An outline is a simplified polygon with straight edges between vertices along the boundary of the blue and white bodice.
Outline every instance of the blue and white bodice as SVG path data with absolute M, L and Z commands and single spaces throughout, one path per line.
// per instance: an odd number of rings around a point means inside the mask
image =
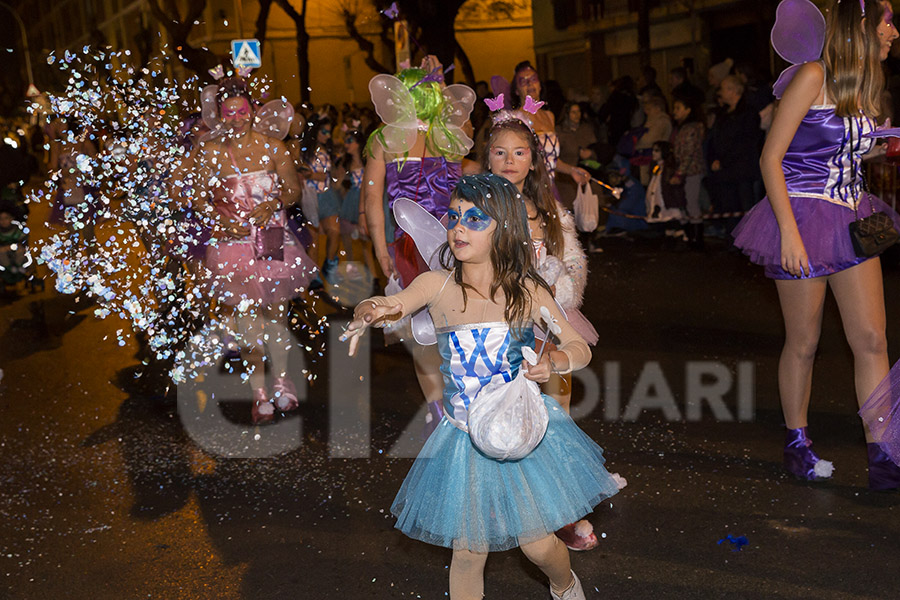
M 506 322 L 487 322 L 440 328 L 436 328 L 438 349 L 443 359 L 441 369 L 444 379 L 444 410 L 449 420 L 458 426 L 467 424 L 469 405 L 488 383 L 500 381 L 511 382 L 517 374 L 522 360 L 521 347 L 526 346 L 534 347 L 534 337 L 531 324 L 522 329 L 521 339 L 516 337 Z

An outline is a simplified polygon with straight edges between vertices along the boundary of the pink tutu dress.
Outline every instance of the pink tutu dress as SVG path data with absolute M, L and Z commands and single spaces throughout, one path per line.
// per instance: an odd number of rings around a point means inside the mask
M 212 288 L 215 297 L 227 305 L 236 306 L 248 301 L 255 305 L 269 305 L 298 296 L 316 274 L 316 265 L 307 255 L 302 246 L 286 226 L 284 209 L 277 211 L 264 228 L 251 227 L 251 233 L 243 239 L 220 239 L 208 246 L 206 254 L 206 264 L 212 275 Z M 274 172 L 261 171 L 225 176 L 223 184 L 214 194 L 213 206 L 220 214 L 238 223 L 249 223 L 248 215 L 260 203 L 279 195 L 278 178 Z

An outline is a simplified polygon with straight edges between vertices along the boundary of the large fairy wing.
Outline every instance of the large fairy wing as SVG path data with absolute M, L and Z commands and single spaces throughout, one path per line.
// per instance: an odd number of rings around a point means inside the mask
M 445 102 L 442 114 L 442 120 L 447 129 L 453 136 L 449 136 L 442 128 L 434 128 L 431 134 L 433 144 L 448 154 L 464 156 L 470 151 L 474 143 L 461 128 L 467 122 L 472 111 L 477 97 L 474 91 L 470 87 L 460 84 L 455 84 L 446 87 L 443 92 Z
M 418 251 L 431 270 L 436 270 L 441 268 L 438 251 L 443 243 L 447 241 L 447 230 L 438 220 L 420 205 L 413 201 L 405 198 L 397 198 L 393 205 L 393 212 L 398 226 L 412 238 Z
M 404 154 L 410 151 L 416 143 L 418 130 L 418 120 L 416 114 L 414 101 L 408 89 L 400 80 L 392 75 L 380 74 L 372 78 L 369 83 L 370 94 L 377 113 L 385 125 L 381 133 L 383 137 L 382 141 L 386 151 L 395 154 Z
M 431 270 L 441 269 L 439 250 L 441 246 L 447 239 L 447 230 L 437 219 L 421 206 L 413 201 L 405 198 L 398 198 L 393 205 L 393 212 L 398 225 L 412 237 L 418 251 Z M 436 343 L 436 334 L 433 321 L 427 309 L 423 309 L 412 315 L 411 326 L 413 337 L 421 345 L 432 345 Z
M 779 100 L 799 67 L 803 63 L 820 60 L 824 46 L 826 25 L 824 17 L 817 7 L 809 0 L 782 0 L 776 9 L 776 20 L 773 26 L 770 37 L 773 48 L 782 58 L 793 65 L 782 72 L 773 87 L 773 93 Z
M 201 93 L 201 116 L 204 122 L 209 129 L 215 129 L 221 122 L 218 111 L 216 96 L 218 88 L 218 84 L 211 84 L 204 87 Z
M 281 98 L 268 102 L 257 111 L 253 129 L 259 133 L 282 141 L 288 134 L 294 114 L 294 109 L 285 99 Z

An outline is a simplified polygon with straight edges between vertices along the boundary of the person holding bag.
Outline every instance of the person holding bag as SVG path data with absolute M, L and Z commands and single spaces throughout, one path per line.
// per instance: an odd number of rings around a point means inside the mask
M 788 472 L 804 480 L 826 479 L 832 476 L 833 464 L 817 457 L 807 432 L 807 415 L 812 383 L 812 369 L 821 327 L 826 288 L 830 286 L 839 307 L 847 340 L 853 353 L 857 402 L 862 405 L 889 370 L 881 264 L 877 255 L 859 255 L 854 248 L 851 231 L 857 218 L 879 212 L 896 225 L 900 217 L 879 199 L 863 191 L 861 157 L 873 148 L 884 82 L 881 64 L 897 36 L 889 3 L 876 0 L 839 0 L 832 3 L 827 20 L 809 0 L 782 0 L 771 37 L 777 53 L 795 65 L 783 73 L 773 89 L 780 101 L 760 162 L 768 197 L 756 205 L 734 230 L 735 245 L 764 268 L 766 276 L 775 280 L 785 324 L 786 338 L 779 365 L 779 388 L 787 431 L 783 463 Z M 870 430 L 865 428 L 869 449 L 869 487 L 875 490 L 900 487 L 900 470 L 876 447 Z
M 440 248 L 443 269 L 420 274 L 407 288 L 392 296 L 371 298 L 360 303 L 342 339 L 350 341 L 350 355 L 354 354 L 361 334 L 369 327 L 393 321 L 427 306 L 435 325 L 445 384 L 444 417 L 426 442 L 390 508 L 398 520 L 396 527 L 412 538 L 453 549 L 450 576 L 450 600 L 475 600 L 484 597 L 483 572 L 488 553 L 518 547 L 549 579 L 552 599 L 579 600 L 586 598 L 582 586 L 571 569 L 567 548 L 553 531 L 571 523 L 619 490 L 615 480 L 605 468 L 602 451 L 550 396 L 542 395 L 543 409 L 522 412 L 535 420 L 522 424 L 523 429 L 537 433 L 538 444 L 517 461 L 492 458 L 475 446 L 469 424 L 482 402 L 490 402 L 496 386 L 508 385 L 511 393 L 522 393 L 512 385 L 521 371 L 523 357 L 534 344 L 533 323 L 550 321 L 561 342 L 556 350 L 541 352 L 536 364 L 525 367 L 524 378 L 538 383 L 547 381 L 553 373 L 567 373 L 589 364 L 590 348 L 569 325 L 554 302 L 550 288 L 536 270 L 525 204 L 514 184 L 494 174 L 463 176 L 453 194 L 448 211 L 447 243 Z M 546 417 L 546 434 L 539 435 Z

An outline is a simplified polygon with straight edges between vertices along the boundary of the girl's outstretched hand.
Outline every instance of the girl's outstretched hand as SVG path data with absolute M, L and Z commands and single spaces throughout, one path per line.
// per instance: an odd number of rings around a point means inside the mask
M 339 339 L 342 341 L 349 341 L 349 356 L 355 356 L 359 341 L 367 328 L 382 319 L 386 316 L 400 313 L 402 309 L 402 305 L 398 303 L 393 305 L 378 305 L 372 301 L 365 301 L 357 307 L 354 313 L 354 318 Z
M 526 360 L 522 363 L 525 367 L 526 370 L 524 376 L 527 379 L 540 383 L 544 383 L 549 381 L 552 369 L 549 352 L 543 354 L 535 365 L 529 364 Z

